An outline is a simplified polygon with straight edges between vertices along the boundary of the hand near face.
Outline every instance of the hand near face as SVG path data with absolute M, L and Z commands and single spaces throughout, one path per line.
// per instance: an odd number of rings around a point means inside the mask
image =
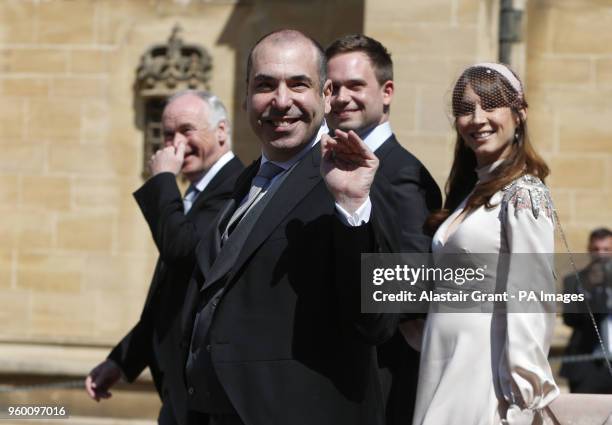
M 185 155 L 185 142 L 179 142 L 176 147 L 172 146 L 167 146 L 157 151 L 151 158 L 149 163 L 150 165 L 152 175 L 154 176 L 163 172 L 170 172 L 177 176 L 181 170 Z
M 121 371 L 117 365 L 111 360 L 107 359 L 94 368 L 85 379 L 85 387 L 86 391 L 91 398 L 96 401 L 100 401 L 100 399 L 109 399 L 112 395 L 110 389 L 121 377 Z
M 336 138 L 324 135 L 321 140 L 322 159 L 321 166 L 321 172 L 327 186 L 338 204 L 352 215 L 367 199 L 379 162 L 375 155 L 359 137 L 355 132 L 351 131 L 347 133 L 336 129 Z

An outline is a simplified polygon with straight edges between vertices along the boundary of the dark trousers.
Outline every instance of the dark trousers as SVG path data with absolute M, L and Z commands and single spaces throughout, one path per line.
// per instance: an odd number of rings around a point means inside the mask
M 159 413 L 158 420 L 158 425 L 178 425 L 171 406 L 169 401 L 165 400 L 163 403 Z
M 238 415 L 211 415 L 209 425 L 244 425 L 244 424 Z
M 214 414 L 210 415 L 194 411 L 189 411 L 188 416 L 188 424 L 191 425 L 245 425 L 238 415 L 232 414 L 224 415 Z
M 571 393 L 591 393 L 612 394 L 612 377 L 603 361 L 591 361 L 584 363 L 581 368 L 581 373 L 580 380 L 570 380 L 569 384 Z

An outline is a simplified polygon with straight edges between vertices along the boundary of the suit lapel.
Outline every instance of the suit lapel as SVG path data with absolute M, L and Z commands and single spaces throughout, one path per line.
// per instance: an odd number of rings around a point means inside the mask
M 320 159 L 319 144 L 317 143 L 296 166 L 286 178 L 266 207 L 266 208 L 247 239 L 243 248 L 233 268 L 234 271 L 239 269 L 242 265 L 307 194 L 313 189 L 315 185 L 321 181 L 320 168 Z
M 382 170 L 385 164 L 394 159 L 391 157 L 387 158 L 399 144 L 393 134 L 384 141 L 374 153 L 379 160 L 381 165 L 377 171 L 374 182 L 371 189 L 370 195 L 373 205 L 372 224 L 377 230 L 376 232 L 377 244 L 383 252 L 392 252 L 394 247 L 400 246 L 396 234 L 390 231 L 393 227 L 391 223 L 387 223 L 385 219 L 388 216 L 383 212 L 379 213 L 375 212 L 379 205 L 384 205 L 385 203 L 381 198 L 393 196 L 390 192 L 391 186 Z
M 245 242 L 236 261 L 233 265 L 230 274 L 241 268 L 243 264 L 274 230 L 300 201 L 306 196 L 321 179 L 319 170 L 320 162 L 319 146 L 317 143 L 295 167 L 285 179 L 269 201 L 258 220 L 253 227 Z M 203 290 L 212 285 L 214 281 L 210 280 L 204 283 Z
M 393 134 L 391 136 L 384 141 L 374 153 L 378 158 L 380 160 L 384 159 L 393 149 L 396 145 L 400 145 L 399 144 Z
M 196 259 L 199 267 L 204 277 L 207 277 L 221 247 L 221 236 L 228 221 L 242 199 L 248 192 L 250 188 L 250 183 L 252 179 L 256 174 L 259 168 L 259 160 L 254 162 L 246 169 L 241 174 L 237 180 L 234 192 L 231 199 L 226 203 L 216 217 L 213 229 L 198 245 L 196 252 Z
M 218 230 L 223 222 L 227 221 L 235 209 L 235 203 L 234 199 L 230 199 L 226 203 L 215 219 L 215 223 L 212 229 L 205 238 L 202 238 L 196 249 L 196 261 L 205 279 L 208 275 L 221 246 L 221 240 L 219 230 Z

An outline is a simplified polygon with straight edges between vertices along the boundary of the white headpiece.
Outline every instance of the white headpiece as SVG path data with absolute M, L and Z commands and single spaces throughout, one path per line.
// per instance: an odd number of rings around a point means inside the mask
M 507 81 L 522 98 L 523 94 L 522 84 L 510 69 L 506 65 L 498 63 L 487 62 L 483 62 L 471 66 L 470 68 L 481 67 L 490 69 L 495 71 L 504 77 Z

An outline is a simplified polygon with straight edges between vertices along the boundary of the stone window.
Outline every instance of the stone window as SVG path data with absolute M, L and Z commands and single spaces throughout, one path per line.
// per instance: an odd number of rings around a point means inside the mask
M 212 59 L 204 47 L 194 44 L 185 44 L 180 36 L 181 28 L 176 24 L 166 44 L 159 44 L 151 46 L 141 57 L 140 64 L 136 72 L 135 93 L 136 121 L 144 136 L 142 174 L 145 179 L 149 176 L 148 162 L 151 156 L 162 145 L 163 137 L 161 126 L 161 115 L 167 99 L 177 92 L 189 89 L 196 90 L 209 90 L 208 84 L 212 67 Z

